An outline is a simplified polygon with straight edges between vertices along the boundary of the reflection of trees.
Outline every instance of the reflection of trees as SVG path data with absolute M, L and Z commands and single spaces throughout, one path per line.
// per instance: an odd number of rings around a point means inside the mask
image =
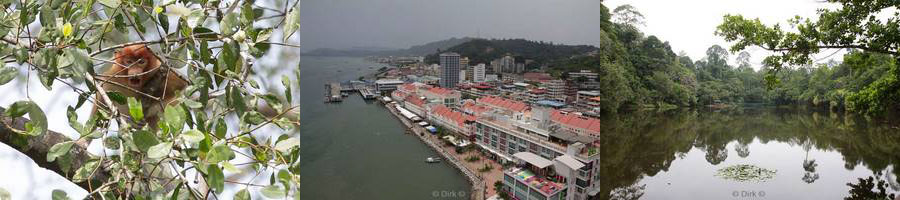
M 728 151 L 725 147 L 725 145 L 717 145 L 712 147 L 708 147 L 706 150 L 706 155 L 705 157 L 708 162 L 713 165 L 716 165 L 722 162 L 727 159 Z
M 614 200 L 637 200 L 641 198 L 644 194 L 644 190 L 646 186 L 645 183 L 641 185 L 629 185 L 631 186 L 617 188 L 612 191 L 609 199 Z
M 858 183 L 847 183 L 851 188 L 849 192 L 851 196 L 843 198 L 846 200 L 891 200 L 896 198 L 896 194 L 892 194 L 887 192 L 887 185 L 886 181 L 877 176 L 875 177 L 870 176 L 867 178 L 858 178 Z
M 815 160 L 816 159 L 809 159 L 809 152 L 811 149 L 811 145 L 808 139 L 803 143 L 803 147 L 806 153 L 805 152 L 805 157 L 802 165 L 805 172 L 803 177 L 801 179 L 805 182 L 809 184 L 814 182 L 819 179 L 819 175 L 816 171 L 817 164 Z
M 748 144 L 743 144 L 739 143 L 739 144 L 735 146 L 735 150 L 737 153 L 741 158 L 745 158 L 749 156 L 750 152 Z
M 711 164 L 716 165 L 726 160 L 728 153 L 727 144 L 737 141 L 734 150 L 742 158 L 750 155 L 749 144 L 755 140 L 764 143 L 774 141 L 803 146 L 808 151 L 814 149 L 840 152 L 844 157 L 846 168 L 851 169 L 856 166 L 864 166 L 873 171 L 887 171 L 895 174 L 894 178 L 900 176 L 900 167 L 889 167 L 900 163 L 900 134 L 900 130 L 894 129 L 882 122 L 871 122 L 861 117 L 836 114 L 816 114 L 816 112 L 762 108 L 747 108 L 734 111 L 716 111 L 672 110 L 664 112 L 637 112 L 603 117 L 605 136 L 599 141 L 601 147 L 600 152 L 599 172 L 601 192 L 596 199 L 609 199 L 622 189 L 632 187 L 646 176 L 652 176 L 662 171 L 666 171 L 677 156 L 683 156 L 694 147 L 704 151 L 706 160 Z M 806 156 L 803 163 L 804 175 L 803 182 L 811 183 L 819 179 L 816 160 Z

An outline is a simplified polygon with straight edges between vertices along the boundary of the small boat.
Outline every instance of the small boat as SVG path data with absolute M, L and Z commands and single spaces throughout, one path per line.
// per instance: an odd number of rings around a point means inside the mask
M 349 93 L 345 92 L 343 92 L 340 94 L 344 97 L 348 97 L 349 95 Z
M 427 159 L 426 157 L 426 162 L 429 163 L 437 163 L 441 161 L 441 158 L 437 157 L 428 157 Z

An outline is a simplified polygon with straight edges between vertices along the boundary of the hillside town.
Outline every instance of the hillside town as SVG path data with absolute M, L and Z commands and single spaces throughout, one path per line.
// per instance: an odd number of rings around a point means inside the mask
M 567 74 L 568 79 L 560 79 L 543 72 L 525 72 L 526 62 L 517 62 L 511 55 L 494 60 L 488 65 L 482 63 L 470 65 L 468 59 L 455 53 L 442 53 L 440 57 L 440 64 L 425 65 L 421 57 L 402 57 L 380 58 L 378 62 L 387 63 L 397 67 L 382 70 L 372 88 L 376 89 L 381 96 L 380 100 L 399 111 L 405 119 L 417 123 L 433 134 L 437 134 L 459 149 L 475 149 L 487 158 L 503 166 L 501 177 L 492 177 L 502 183 L 501 192 L 517 199 L 587 199 L 599 193 L 597 143 L 601 129 L 601 120 L 592 117 L 596 112 L 592 108 L 596 101 L 597 92 L 592 90 L 599 84 L 596 80 L 597 74 L 590 71 L 580 71 Z

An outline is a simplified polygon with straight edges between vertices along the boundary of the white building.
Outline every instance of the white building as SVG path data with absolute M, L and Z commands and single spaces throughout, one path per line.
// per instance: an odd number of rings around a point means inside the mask
M 473 82 L 485 82 L 486 67 L 485 64 L 477 64 L 479 65 L 472 66 L 472 72 Z
M 400 80 L 396 79 L 378 79 L 380 80 L 376 80 L 375 84 L 377 89 L 379 92 L 384 91 L 389 91 L 396 90 L 398 86 L 399 86 L 405 83 L 404 82 Z

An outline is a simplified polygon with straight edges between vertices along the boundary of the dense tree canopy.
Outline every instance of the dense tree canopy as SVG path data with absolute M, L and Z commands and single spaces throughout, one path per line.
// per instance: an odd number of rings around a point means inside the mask
M 845 60 L 858 71 L 874 67 L 888 66 L 887 76 L 880 77 L 876 80 L 866 82 L 866 87 L 849 91 L 845 90 L 827 96 L 831 98 L 843 98 L 849 109 L 863 113 L 882 114 L 886 112 L 896 112 L 900 106 L 900 75 L 897 71 L 896 64 L 900 59 L 900 13 L 898 0 L 874 0 L 868 1 L 846 0 L 829 0 L 825 2 L 837 4 L 839 7 L 835 9 L 820 9 L 815 20 L 798 16 L 788 21 L 793 30 L 786 29 L 777 24 L 770 26 L 762 24 L 759 19 L 748 19 L 740 15 L 726 15 L 722 24 L 718 26 L 717 34 L 722 36 L 728 41 L 736 42 L 730 50 L 737 51 L 753 46 L 776 52 L 776 54 L 765 58 L 763 64 L 771 68 L 775 74 L 791 66 L 806 66 L 812 64 L 813 55 L 825 49 L 854 49 L 863 51 L 863 54 L 851 55 Z M 782 81 L 773 74 L 767 76 L 768 84 L 776 84 Z M 804 97 L 813 98 L 816 103 L 823 97 L 819 95 L 808 94 Z M 826 88 L 815 88 L 821 92 Z M 823 72 L 819 77 L 824 76 L 828 73 Z
M 234 199 L 246 199 L 260 194 L 270 198 L 283 198 L 295 192 L 299 183 L 299 139 L 283 135 L 260 135 L 260 130 L 290 130 L 296 127 L 296 105 L 291 105 L 294 81 L 286 75 L 278 82 L 259 76 L 267 71 L 254 61 L 266 55 L 271 46 L 296 47 L 287 43 L 299 26 L 299 12 L 296 1 L 230 1 L 208 0 L 183 1 L 117 0 L 82 1 L 48 0 L 0 1 L 0 86 L 16 79 L 26 84 L 36 78 L 50 91 L 53 85 L 66 84 L 75 93 L 54 98 L 79 100 L 77 104 L 68 106 L 68 110 L 45 110 L 68 113 L 67 123 L 78 133 L 74 139 L 48 129 L 48 120 L 43 109 L 31 99 L 34 93 L 7 107 L 0 116 L 0 141 L 32 156 L 33 160 L 78 184 L 88 192 L 89 198 L 118 199 L 216 199 L 228 186 L 236 192 Z M 98 73 L 116 60 L 112 52 L 133 44 L 146 44 L 162 63 L 162 70 L 174 70 L 191 82 L 190 86 L 177 96 L 179 104 L 166 106 L 159 123 L 142 126 L 138 123 L 148 111 L 135 99 L 116 92 L 106 92 L 98 84 L 106 75 Z M 127 113 L 101 106 L 97 113 L 79 117 L 75 111 L 87 102 L 102 102 L 106 105 L 127 105 Z M 100 155 L 86 153 L 87 142 L 102 141 L 99 145 L 109 150 Z M 270 180 L 269 184 L 262 185 L 245 182 L 253 175 L 266 177 L 254 180 Z M 53 191 L 53 198 L 68 196 L 62 191 Z M 33 90 L 26 87 L 16 87 L 26 92 Z

